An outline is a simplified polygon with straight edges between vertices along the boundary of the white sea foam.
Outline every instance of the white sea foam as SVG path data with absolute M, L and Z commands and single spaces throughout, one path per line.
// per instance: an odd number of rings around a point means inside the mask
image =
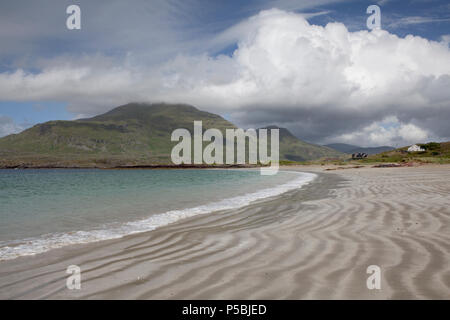
M 74 244 L 80 244 L 120 238 L 128 235 L 150 231 L 177 221 L 186 218 L 222 210 L 236 209 L 250 204 L 255 201 L 273 197 L 294 189 L 300 188 L 315 179 L 316 175 L 311 173 L 295 172 L 291 172 L 296 174 L 296 178 L 286 183 L 270 188 L 261 190 L 243 195 L 221 200 L 217 202 L 180 210 L 174 210 L 159 214 L 153 215 L 145 219 L 124 223 L 118 226 L 110 226 L 100 230 L 80 231 L 61 233 L 57 233 L 45 235 L 38 238 L 30 238 L 7 243 L 0 243 L 0 260 L 8 260 L 23 256 L 33 255 L 45 252 L 54 249 Z

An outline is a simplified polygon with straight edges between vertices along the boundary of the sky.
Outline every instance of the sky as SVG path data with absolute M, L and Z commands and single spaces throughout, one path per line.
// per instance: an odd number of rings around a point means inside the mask
M 35 124 L 51 120 L 69 120 L 97 115 L 128 102 L 149 102 L 188 103 L 206 111 L 217 113 L 243 128 L 257 128 L 273 124 L 287 128 L 301 139 L 320 144 L 341 142 L 365 146 L 391 145 L 397 147 L 421 142 L 450 140 L 450 2 L 438 0 L 383 0 L 375 1 L 353 0 L 250 0 L 246 1 L 224 0 L 96 0 L 42 0 L 36 1 L 16 0 L 0 2 L 0 136 L 17 133 Z M 66 27 L 67 7 L 75 3 L 81 8 L 81 30 L 70 30 Z M 368 5 L 379 5 L 381 12 L 381 29 L 368 30 L 366 22 Z

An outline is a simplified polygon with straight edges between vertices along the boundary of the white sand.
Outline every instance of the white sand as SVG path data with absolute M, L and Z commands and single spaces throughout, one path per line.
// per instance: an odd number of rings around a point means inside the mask
M 33 299 L 51 298 L 168 299 L 450 299 L 450 165 L 430 166 L 402 168 L 364 168 L 330 171 L 324 172 L 325 167 L 308 167 L 288 168 L 293 170 L 322 172 L 316 182 L 300 190 L 237 210 L 227 211 L 192 218 L 146 233 L 115 240 L 63 248 L 35 256 L 0 262 L 0 298 Z M 82 268 L 82 290 L 69 291 L 66 287 L 66 267 L 73 264 Z M 366 284 L 368 265 L 378 265 L 381 269 L 381 290 L 368 290 Z

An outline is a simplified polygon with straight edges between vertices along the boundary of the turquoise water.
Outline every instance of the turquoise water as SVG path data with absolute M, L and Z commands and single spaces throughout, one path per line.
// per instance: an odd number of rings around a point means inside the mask
M 0 170 L 0 259 L 10 259 L 18 256 L 38 253 L 73 243 L 83 243 L 120 237 L 132 233 L 148 231 L 189 216 L 209 213 L 222 209 L 237 208 L 256 200 L 275 195 L 300 186 L 311 179 L 311 175 L 287 172 L 281 172 L 273 176 L 263 176 L 256 170 Z

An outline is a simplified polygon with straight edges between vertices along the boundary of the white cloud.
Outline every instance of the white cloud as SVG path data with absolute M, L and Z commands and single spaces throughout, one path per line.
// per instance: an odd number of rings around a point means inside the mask
M 403 140 L 416 140 L 425 136 L 450 136 L 446 123 L 450 120 L 450 49 L 444 42 L 436 42 L 410 35 L 402 39 L 384 30 L 349 32 L 342 23 L 331 23 L 324 27 L 312 25 L 301 15 L 273 9 L 258 14 L 224 31 L 211 42 L 211 46 L 222 46 L 237 41 L 237 48 L 231 56 L 181 55 L 159 66 L 150 66 L 136 62 L 131 53 L 121 61 L 99 56 L 92 62 L 85 58 L 63 58 L 45 62 L 40 73 L 32 74 L 21 70 L 0 74 L 0 96 L 7 100 L 54 101 L 69 101 L 69 110 L 76 114 L 92 115 L 130 101 L 161 101 L 190 103 L 208 111 L 226 113 L 239 124 L 255 126 L 276 122 L 289 128 L 302 137 L 312 141 L 325 141 L 350 134 L 357 145 L 356 137 L 367 144 L 388 144 Z M 371 126 L 391 117 L 396 117 L 400 128 L 389 130 Z M 367 139 L 357 133 L 366 129 L 371 138 Z
M 444 22 L 450 21 L 450 18 L 444 18 L 428 17 L 416 16 L 413 16 L 409 17 L 405 17 L 398 19 L 394 22 L 390 24 L 389 23 L 389 27 L 394 28 L 402 26 L 405 26 L 417 24 L 431 23 Z
M 17 133 L 25 129 L 23 126 L 17 124 L 9 117 L 0 115 L 0 137 L 1 137 L 12 134 Z
M 447 35 L 442 35 L 441 38 L 441 42 L 445 45 L 449 46 L 450 44 L 450 34 L 445 34 Z
M 379 121 L 375 122 L 370 125 L 352 133 L 346 133 L 328 140 L 329 143 L 336 142 L 360 145 L 361 146 L 382 146 L 386 145 L 399 147 L 416 143 L 424 143 L 433 139 L 429 132 L 411 123 L 406 124 L 399 122 L 396 117 L 391 116 Z

